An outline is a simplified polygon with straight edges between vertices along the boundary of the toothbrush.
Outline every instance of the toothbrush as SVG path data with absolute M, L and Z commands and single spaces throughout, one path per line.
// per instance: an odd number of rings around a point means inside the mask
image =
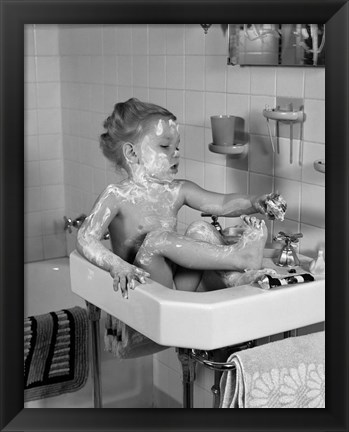
M 290 162 L 292 165 L 293 161 L 293 123 L 291 120 L 290 125 Z M 289 106 L 289 110 L 293 112 L 293 103 L 290 103 Z
M 304 115 L 304 106 L 301 106 L 302 116 L 302 120 L 300 126 L 300 136 L 299 153 L 299 164 L 301 167 L 303 160 L 303 139 Z
M 293 161 L 293 124 L 294 123 L 290 122 L 290 162 L 292 165 Z
M 267 118 L 267 125 L 269 133 L 271 143 L 274 154 L 275 153 L 275 149 L 273 140 L 271 131 L 269 123 L 269 118 Z M 279 123 L 277 122 L 276 122 L 277 124 Z

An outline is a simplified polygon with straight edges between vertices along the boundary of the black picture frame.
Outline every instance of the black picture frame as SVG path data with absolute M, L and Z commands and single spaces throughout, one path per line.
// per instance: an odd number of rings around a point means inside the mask
M 348 431 L 348 423 L 348 264 L 348 100 L 349 6 L 347 0 L 288 0 L 268 1 L 260 0 L 158 1 L 74 0 L 68 1 L 0 0 L 1 6 L 1 190 L 1 251 L 0 256 L 1 296 L 0 300 L 1 348 L 0 428 L 4 431 L 44 430 L 127 431 L 180 431 L 271 431 L 275 430 L 324 431 Z M 272 411 L 187 410 L 181 411 L 163 409 L 159 411 L 151 410 L 103 409 L 23 409 L 23 403 L 23 255 L 23 201 L 24 197 L 23 178 L 23 97 L 24 91 L 23 74 L 24 24 L 105 23 L 186 23 L 210 21 L 220 23 L 232 21 L 237 22 L 309 22 L 326 23 L 326 165 L 326 335 L 326 408 L 318 410 Z

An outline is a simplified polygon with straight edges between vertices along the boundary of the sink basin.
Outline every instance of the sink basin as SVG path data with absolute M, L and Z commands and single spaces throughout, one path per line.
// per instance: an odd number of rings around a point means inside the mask
M 74 293 L 124 322 L 161 345 L 206 350 L 211 350 L 252 340 L 320 322 L 325 321 L 325 277 L 317 277 L 315 281 L 301 284 L 289 285 L 262 291 L 257 285 L 246 285 L 203 292 L 186 292 L 169 289 L 151 280 L 146 284 L 139 284 L 134 290 L 130 290 L 128 299 L 122 298 L 120 290 L 115 292 L 112 285 L 112 279 L 109 273 L 92 264 L 82 257 L 77 251 L 73 251 L 70 256 L 71 289 Z M 264 265 L 278 270 L 287 274 L 287 269 L 274 266 L 271 253 L 266 253 Z M 302 268 L 306 270 L 312 259 L 299 255 Z

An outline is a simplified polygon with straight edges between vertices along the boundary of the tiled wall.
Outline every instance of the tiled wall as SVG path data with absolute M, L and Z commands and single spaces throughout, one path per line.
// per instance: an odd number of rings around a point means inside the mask
M 325 69 L 257 67 L 231 67 L 226 65 L 227 50 L 226 39 L 219 25 L 213 25 L 205 37 L 200 25 L 133 25 L 59 26 L 59 58 L 56 51 L 51 51 L 49 56 L 32 48 L 30 62 L 38 62 L 36 71 L 41 70 L 41 62 L 45 60 L 47 70 L 55 61 L 60 62 L 60 80 L 53 80 L 61 84 L 61 110 L 57 110 L 57 117 L 62 116 L 65 203 L 66 214 L 74 218 L 82 212 L 87 213 L 103 188 L 120 177 L 103 157 L 98 147 L 98 135 L 103 131 L 102 123 L 117 101 L 123 101 L 132 96 L 163 105 L 176 114 L 180 124 L 182 161 L 179 176 L 189 179 L 210 190 L 258 194 L 279 189 L 290 206 L 284 223 L 268 223 L 271 235 L 279 230 L 304 233 L 300 246 L 300 251 L 312 255 L 324 244 L 324 202 L 325 190 L 324 175 L 313 170 L 313 161 L 324 157 L 324 115 L 325 111 L 324 90 Z M 278 96 L 303 98 L 307 119 L 304 125 L 304 157 L 302 166 L 289 163 L 289 143 L 287 139 L 280 139 L 280 154 L 272 154 L 265 120 L 261 113 L 266 104 L 273 108 Z M 208 152 L 208 145 L 211 141 L 210 115 L 227 113 L 243 117 L 251 137 L 247 169 L 239 169 L 224 156 Z M 154 356 L 154 401 L 156 406 L 176 407 L 182 401 L 179 364 L 172 348 Z M 31 125 L 27 133 L 38 153 L 38 139 L 47 133 L 59 139 L 60 122 L 53 126 L 55 132 L 38 129 L 37 120 L 43 114 L 54 114 L 57 107 L 35 106 L 30 107 Z M 211 407 L 212 372 L 199 370 L 195 388 L 195 407 Z M 184 207 L 179 214 L 179 228 L 182 232 L 188 223 L 200 217 L 199 212 Z M 29 188 L 33 197 L 42 196 L 48 186 L 36 185 L 34 177 Z M 29 91 L 37 93 L 43 77 L 34 75 L 31 79 Z M 67 235 L 68 253 L 75 247 L 75 233 Z M 299 140 L 294 139 L 294 154 L 298 155 Z M 35 207 L 30 213 L 46 214 L 48 210 L 41 212 Z M 43 38 L 42 43 L 47 45 L 50 38 Z M 32 162 L 42 163 L 37 157 Z M 38 237 L 45 238 L 38 230 Z
M 25 88 L 25 110 L 24 114 L 25 126 L 24 146 L 25 150 L 25 261 L 34 261 L 66 255 L 66 241 L 63 229 L 63 217 L 65 209 L 62 146 L 61 105 L 60 72 L 59 43 L 59 32 L 57 26 L 47 26 L 25 25 L 25 68 L 24 72 Z

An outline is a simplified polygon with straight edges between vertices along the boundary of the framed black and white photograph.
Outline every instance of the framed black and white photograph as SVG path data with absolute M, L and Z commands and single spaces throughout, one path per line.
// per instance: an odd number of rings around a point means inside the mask
M 266 1 L 194 2 L 46 2 L 1 0 L 1 240 L 1 331 L 1 430 L 264 430 L 347 430 L 347 375 L 348 204 L 348 3 L 344 1 L 286 2 L 281 4 Z M 254 411 L 252 416 L 222 408 L 311 408 L 311 411 Z M 226 24 L 246 21 L 281 22 L 282 24 Z M 189 24 L 203 19 L 224 24 Z M 319 24 L 288 24 L 305 20 Z

